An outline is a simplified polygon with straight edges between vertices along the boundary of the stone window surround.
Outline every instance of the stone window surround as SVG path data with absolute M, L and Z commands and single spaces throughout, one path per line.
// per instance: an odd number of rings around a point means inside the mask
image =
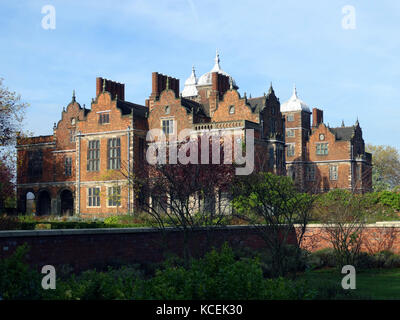
M 109 208 L 114 208 L 121 207 L 121 186 L 117 185 L 119 186 L 112 185 L 114 186 L 107 186 L 107 196 L 106 207 Z M 110 205 L 110 201 L 112 201 L 111 197 L 114 195 L 110 193 L 113 188 L 119 188 L 119 195 L 117 192 L 116 196 L 120 198 L 117 201 L 120 203 L 117 205 Z
M 164 118 L 160 118 L 160 122 L 161 130 L 163 131 L 165 135 L 171 135 L 175 134 L 175 126 L 176 122 L 174 117 L 162 117 Z M 166 133 L 164 130 L 163 122 L 165 121 L 169 121 L 169 123 L 168 127 L 170 132 Z M 171 123 L 172 121 L 172 125 L 171 127 Z M 172 128 L 172 132 L 171 130 Z
M 99 186 L 89 186 L 91 187 L 87 187 L 86 189 L 87 195 L 86 193 L 87 199 L 87 208 L 101 208 L 101 187 Z M 95 206 L 93 205 L 89 205 L 89 197 L 92 197 L 93 199 L 97 198 L 98 196 L 99 200 L 98 203 L 100 204 Z M 99 191 L 98 195 L 97 197 L 93 194 L 94 195 L 89 195 L 90 191 L 89 190 L 91 189 L 98 189 Z

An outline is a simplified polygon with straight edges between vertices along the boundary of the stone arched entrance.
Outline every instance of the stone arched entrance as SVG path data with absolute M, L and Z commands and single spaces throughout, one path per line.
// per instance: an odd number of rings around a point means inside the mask
M 74 202 L 73 195 L 71 191 L 67 189 L 64 189 L 60 194 L 60 202 L 61 206 L 60 211 L 61 215 L 73 215 L 74 209 Z
M 36 212 L 35 203 L 35 196 L 33 192 L 32 191 L 28 191 L 25 196 L 25 213 L 29 215 L 32 215 L 33 212 Z
M 38 193 L 36 205 L 36 214 L 41 216 L 46 215 L 50 215 L 51 213 L 51 199 L 50 194 L 47 190 L 43 190 Z

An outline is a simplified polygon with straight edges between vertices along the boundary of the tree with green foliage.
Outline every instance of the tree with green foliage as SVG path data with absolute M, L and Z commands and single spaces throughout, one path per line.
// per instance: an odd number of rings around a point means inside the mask
M 13 197 L 14 197 L 14 181 L 16 166 L 16 155 L 15 150 L 16 138 L 21 134 L 22 128 L 22 124 L 24 117 L 25 111 L 28 106 L 29 105 L 21 101 L 21 96 L 16 93 L 11 91 L 3 85 L 3 79 L 0 77 L 0 210 L 2 210 L 4 206 L 4 201 Z
M 397 149 L 393 147 L 389 146 L 381 145 L 376 145 L 366 144 L 366 151 L 372 154 L 373 174 L 373 187 L 374 191 L 379 191 L 392 189 L 400 185 L 400 155 Z
M 233 188 L 233 207 L 237 216 L 253 225 L 258 234 L 266 243 L 272 258 L 272 272 L 275 277 L 283 276 L 292 271 L 290 261 L 295 261 L 295 266 L 299 265 L 301 256 L 301 244 L 303 240 L 307 225 L 310 219 L 312 204 L 315 197 L 305 193 L 298 192 L 291 178 L 275 175 L 271 173 L 266 173 L 262 172 L 237 178 Z
M 7 165 L 7 160 L 3 155 L 3 160 L 0 159 L 0 214 L 2 210 L 5 206 L 6 201 L 10 202 L 14 197 L 15 199 L 15 192 L 14 175 L 9 165 Z

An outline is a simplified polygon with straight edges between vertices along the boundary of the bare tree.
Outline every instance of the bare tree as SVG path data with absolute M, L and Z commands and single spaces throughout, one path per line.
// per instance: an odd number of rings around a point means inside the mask
M 189 244 L 194 229 L 200 226 L 207 227 L 222 225 L 224 218 L 230 213 L 225 209 L 228 202 L 221 199 L 221 193 L 227 192 L 234 175 L 234 166 L 227 164 L 206 164 L 195 164 L 170 163 L 168 161 L 164 164 L 157 163 L 153 165 L 145 163 L 140 173 L 133 174 L 124 169 L 123 174 L 136 193 L 140 209 L 151 216 L 156 223 L 157 227 L 165 231 L 166 227 L 174 227 L 182 230 L 183 240 L 183 254 L 186 264 L 189 260 L 191 255 Z M 197 143 L 194 147 L 199 149 L 198 155 L 201 155 L 201 143 Z M 186 146 L 194 142 L 185 142 Z M 180 145 L 176 146 L 179 150 Z
M 351 192 L 342 190 L 336 190 L 328 196 L 324 198 L 324 207 L 325 213 L 320 216 L 323 224 L 323 228 L 321 238 L 329 242 L 335 251 L 338 267 L 346 265 L 355 265 L 361 250 L 363 239 L 363 232 L 365 228 L 365 206 L 362 197 Z

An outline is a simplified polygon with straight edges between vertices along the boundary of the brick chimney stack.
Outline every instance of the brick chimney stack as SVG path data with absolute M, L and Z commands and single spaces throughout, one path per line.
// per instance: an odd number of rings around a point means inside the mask
M 178 79 L 161 74 L 157 72 L 153 72 L 152 75 L 152 92 L 151 96 L 153 99 L 159 97 L 160 93 L 166 89 L 167 89 L 167 83 L 168 81 L 169 89 L 173 91 L 174 91 L 176 98 L 180 97 L 179 96 L 179 79 Z
M 213 72 L 212 75 L 212 90 L 214 90 L 218 92 L 218 98 L 221 99 L 224 94 L 230 87 L 229 81 L 229 77 L 218 73 L 219 72 Z
M 106 91 L 110 93 L 113 100 L 117 95 L 119 100 L 125 100 L 125 84 L 119 83 L 111 80 L 105 79 L 101 77 L 97 77 L 96 80 L 96 96 L 103 92 L 103 84 L 104 86 L 104 91 Z
M 319 124 L 323 123 L 323 111 L 319 109 L 315 108 L 313 108 L 312 113 L 313 122 L 312 123 L 312 127 L 314 128 L 318 127 Z

